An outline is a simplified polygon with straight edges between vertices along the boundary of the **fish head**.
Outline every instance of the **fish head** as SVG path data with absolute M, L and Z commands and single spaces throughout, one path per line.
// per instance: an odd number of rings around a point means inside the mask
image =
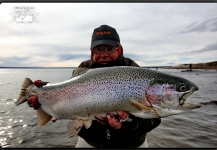
M 187 98 L 192 94 L 199 89 L 195 84 L 188 80 L 181 77 L 174 76 L 168 75 L 164 75 L 159 77 L 158 77 L 155 79 L 153 79 L 147 91 L 146 96 L 148 101 L 152 104 L 160 106 L 161 108 L 165 108 L 176 109 L 184 104 Z

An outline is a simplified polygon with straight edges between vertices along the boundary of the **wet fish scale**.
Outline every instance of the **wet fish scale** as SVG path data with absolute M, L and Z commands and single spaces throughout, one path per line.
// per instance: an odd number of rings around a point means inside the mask
M 54 105 L 48 113 L 55 112 L 59 115 L 53 115 L 58 118 L 64 117 L 62 115 L 67 116 L 62 111 L 61 101 L 66 101 L 67 105 L 63 107 L 69 106 L 70 107 L 65 109 L 65 113 L 69 114 L 73 113 L 74 114 L 78 114 L 77 112 L 81 110 L 75 108 L 79 108 L 85 104 L 86 108 L 90 107 L 89 111 L 94 113 L 100 113 L 102 108 L 106 106 L 106 107 L 105 112 L 113 110 L 115 105 L 117 109 L 122 109 L 123 104 L 125 99 L 125 101 L 130 97 L 134 97 L 141 100 L 145 100 L 145 92 L 149 84 L 149 80 L 141 79 L 140 74 L 135 73 L 133 70 L 124 71 L 120 72 L 120 70 L 114 70 L 110 71 L 105 71 L 97 73 L 101 76 L 96 76 L 95 72 L 91 72 L 87 75 L 85 74 L 81 75 L 79 79 L 77 79 L 73 86 L 66 84 L 62 85 L 55 89 L 55 91 L 48 94 L 52 100 L 50 104 L 47 105 Z M 41 90 L 47 92 L 51 89 L 51 90 L 52 84 L 46 90 L 46 86 Z M 39 98 L 39 103 L 44 103 L 43 101 L 44 97 L 43 96 Z M 71 109 L 70 104 L 73 99 L 74 104 L 73 110 Z M 132 106 L 126 103 L 125 106 L 135 109 Z M 123 75 L 130 76 L 123 80 Z M 105 101 L 105 106 L 102 105 L 102 101 Z M 86 111 L 84 112 L 83 116 L 86 116 Z M 49 110 L 49 108 L 44 108 L 45 110 Z M 80 112 L 78 113 L 82 116 Z M 108 101 L 110 104 L 108 105 Z M 105 76 L 102 75 L 105 74 Z M 58 86 L 58 84 L 55 85 Z

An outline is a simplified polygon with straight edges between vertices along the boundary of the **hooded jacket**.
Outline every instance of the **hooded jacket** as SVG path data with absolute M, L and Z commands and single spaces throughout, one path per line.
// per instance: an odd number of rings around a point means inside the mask
M 97 120 L 92 121 L 92 125 L 87 129 L 83 126 L 78 134 L 78 136 L 82 137 L 86 142 L 94 147 L 99 148 L 136 148 L 140 146 L 145 140 L 147 132 L 148 132 L 155 128 L 160 124 L 161 120 L 160 118 L 146 119 L 138 118 L 131 114 L 129 114 L 129 118 L 133 119 L 132 120 L 131 122 L 123 122 L 122 125 L 121 129 L 115 129 L 108 125 L 104 125 L 100 124 Z M 132 66 L 139 67 L 139 65 L 132 60 L 132 59 L 124 57 L 123 54 L 123 49 L 121 46 L 121 52 L 117 59 L 116 60 L 105 65 L 103 65 L 93 62 L 92 55 L 93 55 L 91 52 L 91 59 L 85 61 L 81 63 L 78 67 L 95 68 L 105 67 L 120 66 Z M 73 73 L 80 73 L 75 70 Z
M 132 66 L 139 67 L 139 65 L 132 60 L 132 59 L 124 57 L 123 54 L 123 49 L 121 45 L 121 50 L 120 54 L 117 59 L 105 65 L 103 64 L 99 64 L 93 61 L 93 54 L 91 51 L 91 59 L 89 60 L 83 61 L 78 67 L 94 68 L 106 67 L 119 66 Z

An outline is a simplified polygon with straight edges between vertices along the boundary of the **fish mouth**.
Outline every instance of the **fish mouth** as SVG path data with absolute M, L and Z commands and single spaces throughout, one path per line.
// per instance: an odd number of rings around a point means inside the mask
M 182 106 L 185 102 L 188 97 L 193 93 L 198 90 L 198 87 L 193 87 L 188 91 L 184 92 L 183 94 L 179 99 L 179 105 Z

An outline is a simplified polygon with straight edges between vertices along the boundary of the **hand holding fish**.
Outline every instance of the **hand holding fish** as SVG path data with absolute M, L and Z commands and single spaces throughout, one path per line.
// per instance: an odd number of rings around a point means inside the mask
M 37 96 L 32 96 L 27 100 L 27 105 L 28 103 L 29 107 L 33 107 L 36 111 L 40 106 L 40 102 L 39 104 Z
M 33 107 L 36 111 L 40 106 L 40 102 L 39 104 L 37 96 L 32 96 L 27 100 L 27 104 L 31 107 Z M 34 80 L 34 85 L 39 88 L 42 87 L 48 83 L 50 82 L 45 82 L 40 80 L 36 80 L 35 82 Z
M 97 121 L 102 124 L 104 125 L 108 125 L 108 124 L 112 127 L 116 129 L 120 129 L 122 126 L 122 122 L 129 121 L 127 122 L 131 122 L 133 120 L 129 118 L 129 114 L 127 112 L 123 111 L 119 110 L 121 111 L 111 112 L 107 114 L 106 113 L 106 117 L 98 116 L 96 116 Z

